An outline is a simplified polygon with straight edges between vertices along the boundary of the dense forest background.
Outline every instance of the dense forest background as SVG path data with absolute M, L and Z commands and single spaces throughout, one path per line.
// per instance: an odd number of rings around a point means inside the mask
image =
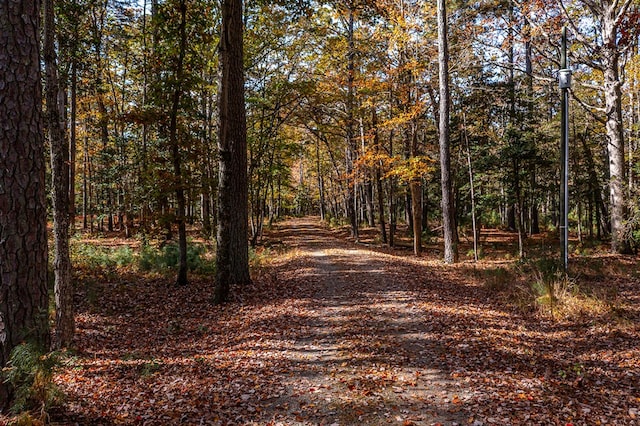
M 355 237 L 359 223 L 392 225 L 381 229 L 381 239 L 392 244 L 397 222 L 413 223 L 411 196 L 419 198 L 423 233 L 437 235 L 440 219 L 438 136 L 439 91 L 436 7 L 428 3 L 402 0 L 369 2 L 246 2 L 244 7 L 250 239 L 255 246 L 266 222 L 288 214 L 319 214 L 329 222 L 351 221 Z M 640 108 L 638 99 L 637 12 L 633 2 L 484 2 L 450 4 L 449 22 L 451 113 L 451 168 L 457 232 L 470 233 L 473 209 L 478 228 L 500 226 L 519 232 L 522 237 L 558 227 L 560 168 L 560 96 L 556 80 L 559 67 L 560 28 L 569 25 L 569 61 L 575 78 L 571 97 L 570 226 L 572 235 L 600 239 L 622 234 L 613 249 L 626 252 L 637 228 L 637 145 Z M 70 141 L 72 217 L 80 213 L 83 230 L 125 230 L 128 235 L 161 227 L 170 238 L 176 217 L 176 185 L 184 190 L 187 222 L 200 224 L 206 236 L 216 229 L 218 53 L 220 19 L 217 1 L 186 2 L 184 69 L 177 74 L 180 44 L 180 2 L 57 1 L 56 44 L 62 94 L 61 104 Z M 175 106 L 171 97 L 178 84 L 184 94 Z M 175 176 L 175 155 L 181 158 L 180 176 Z M 412 194 L 409 182 L 418 182 L 419 188 Z M 175 113 L 175 137 L 171 137 Z

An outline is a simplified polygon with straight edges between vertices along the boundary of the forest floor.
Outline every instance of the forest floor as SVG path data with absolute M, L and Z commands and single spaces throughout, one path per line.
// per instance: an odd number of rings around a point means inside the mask
M 76 347 L 54 379 L 66 395 L 64 408 L 51 414 L 55 424 L 77 425 L 143 424 L 148 425 L 493 425 L 640 425 L 640 282 L 636 257 L 587 258 L 584 263 L 601 265 L 597 274 L 582 273 L 582 280 L 604 289 L 606 306 L 585 308 L 588 314 L 562 315 L 520 303 L 527 293 L 515 291 L 519 278 L 495 259 L 476 264 L 468 260 L 453 266 L 443 265 L 435 248 L 417 258 L 408 250 L 391 250 L 371 241 L 365 244 L 350 241 L 343 230 L 329 230 L 312 217 L 281 222 L 266 237 L 268 260 L 254 270 L 252 287 L 235 290 L 234 302 L 212 307 L 212 279 L 193 276 L 189 287 L 175 288 L 171 277 L 127 271 L 105 271 L 101 277 L 80 276 Z

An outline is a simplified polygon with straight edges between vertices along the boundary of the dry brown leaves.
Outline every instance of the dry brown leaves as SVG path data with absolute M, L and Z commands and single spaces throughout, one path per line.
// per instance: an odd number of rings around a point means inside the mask
M 308 220 L 286 223 L 272 238 L 283 241 L 290 250 L 262 269 L 251 288 L 237 289 L 238 300 L 222 307 L 211 306 L 212 281 L 196 277 L 187 289 L 168 286 L 173 277 L 147 278 L 129 273 L 95 284 L 91 305 L 82 293 L 75 352 L 56 379 L 68 398 L 64 410 L 55 416 L 59 424 L 328 425 L 430 425 L 435 424 L 632 425 L 640 422 L 640 354 L 637 318 L 624 326 L 595 321 L 558 323 L 514 310 L 473 280 L 465 266 L 450 269 L 433 259 L 379 252 L 348 243 Z M 623 294 L 637 309 L 639 284 L 637 280 L 627 283 Z

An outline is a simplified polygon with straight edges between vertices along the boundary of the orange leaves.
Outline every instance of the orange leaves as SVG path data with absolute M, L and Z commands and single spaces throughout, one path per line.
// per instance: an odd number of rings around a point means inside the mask
M 427 178 L 435 169 L 435 161 L 429 157 L 425 156 L 418 156 L 403 160 L 397 157 L 390 157 L 386 152 L 370 147 L 365 153 L 358 158 L 354 164 L 355 173 L 362 177 L 366 176 L 378 167 L 383 173 L 385 178 L 397 178 L 401 183 L 406 184 L 413 180 Z
M 391 157 L 382 150 L 370 148 L 354 162 L 354 167 L 359 174 L 369 173 L 377 168 L 379 168 L 384 171 L 390 170 L 394 165 L 396 159 Z
M 397 177 L 401 182 L 406 184 L 414 180 L 426 178 L 435 170 L 434 166 L 435 160 L 425 156 L 417 156 L 401 161 L 397 161 L 396 165 L 387 173 L 386 177 Z

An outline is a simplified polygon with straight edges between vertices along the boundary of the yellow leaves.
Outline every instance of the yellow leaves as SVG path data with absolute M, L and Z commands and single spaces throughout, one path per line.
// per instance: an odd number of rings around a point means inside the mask
M 377 169 L 381 171 L 385 179 L 393 177 L 399 179 L 401 183 L 406 184 L 413 180 L 427 178 L 434 170 L 435 159 L 425 156 L 417 156 L 404 160 L 397 157 L 391 157 L 384 151 L 370 147 L 367 151 L 356 160 L 354 164 L 354 174 L 362 176 L 368 174 Z
M 397 160 L 395 165 L 384 177 L 396 177 L 403 183 L 408 183 L 414 180 L 426 178 L 431 173 L 434 171 L 434 167 L 435 161 L 429 157 L 423 156 L 415 156 L 417 157 L 412 157 L 406 160 Z
M 383 152 L 369 148 L 366 152 L 357 159 L 354 164 L 355 168 L 359 170 L 367 170 L 369 171 L 379 167 L 383 171 L 389 170 L 393 165 L 394 159 L 384 152 Z
M 424 114 L 425 109 L 424 105 L 416 105 L 405 113 L 398 114 L 398 115 L 384 122 L 380 127 L 391 129 L 395 129 L 400 128 L 408 123 L 412 122 L 417 118 Z

